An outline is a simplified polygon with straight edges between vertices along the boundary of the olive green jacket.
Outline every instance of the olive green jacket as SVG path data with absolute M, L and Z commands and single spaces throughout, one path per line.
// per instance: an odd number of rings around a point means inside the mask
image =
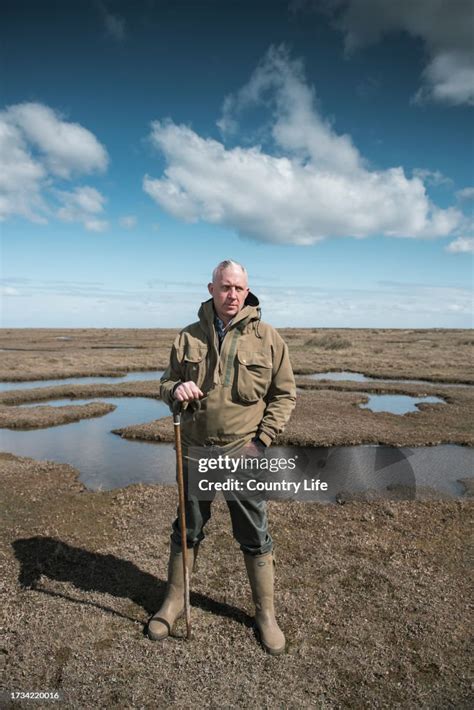
M 238 441 L 240 445 L 257 435 L 267 447 L 284 428 L 296 403 L 296 389 L 287 346 L 275 329 L 260 320 L 259 300 L 250 292 L 243 306 L 229 326 L 219 351 L 218 338 L 214 324 L 215 313 L 212 298 L 202 304 L 199 311 L 199 321 L 183 329 L 176 338 L 172 347 L 169 366 L 160 380 L 160 397 L 171 407 L 174 401 L 173 391 L 179 383 L 192 380 L 204 393 L 204 399 L 190 403 L 184 410 L 181 418 L 182 440 L 186 446 L 226 445 Z

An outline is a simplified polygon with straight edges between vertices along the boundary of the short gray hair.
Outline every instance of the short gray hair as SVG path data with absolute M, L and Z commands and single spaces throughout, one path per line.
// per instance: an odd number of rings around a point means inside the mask
M 212 273 L 212 282 L 214 282 L 220 272 L 228 268 L 236 268 L 241 269 L 244 275 L 248 278 L 247 270 L 243 265 L 233 260 L 225 260 L 220 262 L 214 269 Z

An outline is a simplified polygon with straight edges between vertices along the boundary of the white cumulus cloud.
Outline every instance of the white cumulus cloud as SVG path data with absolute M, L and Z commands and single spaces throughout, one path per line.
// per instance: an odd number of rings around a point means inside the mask
M 449 244 L 446 248 L 447 251 L 453 253 L 474 253 L 474 237 L 459 237 Z
M 108 227 L 108 221 L 99 218 L 104 209 L 105 198 L 98 190 L 89 186 L 80 186 L 71 191 L 64 191 L 60 190 L 56 191 L 56 197 L 62 205 L 57 212 L 57 217 L 66 222 L 81 222 L 87 230 L 98 232 L 105 231 Z
M 416 95 L 416 101 L 429 99 L 450 104 L 474 104 L 474 56 L 473 43 L 474 5 L 471 0 L 325 0 L 319 6 L 334 13 L 338 27 L 345 33 L 345 47 L 349 53 L 365 46 L 379 42 L 384 34 L 404 31 L 424 42 L 427 58 L 427 63 L 422 74 L 422 85 Z
M 72 179 L 80 175 L 105 171 L 108 163 L 107 151 L 91 131 L 76 123 L 66 121 L 60 114 L 49 107 L 38 103 L 23 103 L 10 106 L 0 112 L 0 153 L 2 157 L 2 169 L 0 173 L 0 221 L 16 215 L 43 224 L 55 212 L 49 198 L 58 181 Z
M 438 170 L 431 170 L 427 169 L 415 168 L 413 171 L 413 175 L 420 178 L 426 184 L 435 186 L 448 185 L 452 185 L 452 179 L 444 175 Z
M 44 223 L 46 219 L 47 208 L 41 194 L 42 185 L 46 177 L 46 171 L 42 164 L 32 156 L 24 139 L 18 128 L 5 120 L 0 112 L 0 152 L 2 166 L 0 172 L 0 221 L 3 221 L 9 217 L 16 214 L 38 223 Z
M 350 236 L 361 238 L 378 235 L 398 237 L 438 237 L 450 235 L 463 217 L 455 208 L 439 209 L 429 199 L 420 176 L 407 177 L 402 167 L 396 166 L 387 170 L 371 169 L 348 135 L 338 135 L 330 123 L 316 110 L 314 91 L 306 82 L 301 62 L 291 60 L 285 47 L 272 47 L 246 84 L 237 94 L 226 98 L 219 125 L 223 133 L 236 133 L 241 112 L 256 104 L 265 105 L 272 114 L 271 134 L 272 152 L 267 152 L 259 145 L 248 147 L 228 147 L 218 140 L 202 137 L 190 128 L 170 121 L 152 122 L 151 141 L 165 156 L 167 165 L 162 178 L 144 177 L 143 188 L 161 207 L 178 218 L 191 222 L 201 220 L 231 228 L 243 236 L 266 242 L 309 245 L 327 237 Z
M 456 192 L 456 197 L 460 200 L 467 201 L 474 200 L 474 187 L 466 187 Z
M 20 129 L 28 142 L 39 151 L 41 159 L 52 174 L 64 178 L 69 178 L 75 174 L 89 173 L 95 171 L 103 171 L 107 168 L 108 158 L 106 150 L 92 133 L 80 125 L 63 120 L 60 115 L 49 107 L 36 103 L 22 103 L 7 108 L 4 115 L 6 120 L 11 122 Z

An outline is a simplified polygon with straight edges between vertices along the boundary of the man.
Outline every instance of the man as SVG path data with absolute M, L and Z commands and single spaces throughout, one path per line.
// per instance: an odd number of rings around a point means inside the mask
M 192 570 L 198 547 L 204 536 L 203 529 L 211 514 L 211 502 L 201 500 L 187 492 L 187 450 L 193 446 L 210 447 L 210 451 L 232 455 L 260 456 L 286 424 L 295 405 L 296 397 L 295 383 L 286 344 L 271 326 L 260 321 L 259 301 L 249 290 L 245 267 L 227 259 L 216 267 L 208 289 L 212 298 L 202 304 L 199 313 L 199 321 L 185 328 L 177 337 L 172 348 L 169 367 L 161 378 L 161 398 L 171 406 L 176 399 L 185 405 L 181 420 L 186 498 L 186 537 L 189 550 L 188 563 Z M 256 609 L 255 619 L 263 646 L 269 653 L 278 654 L 285 650 L 285 638 L 275 619 L 273 600 L 273 572 L 274 568 L 272 539 L 269 533 L 265 500 L 234 498 L 227 501 L 232 522 L 233 533 L 243 553 Z M 154 641 L 168 636 L 175 621 L 183 613 L 183 577 L 180 527 L 178 517 L 173 525 L 166 597 L 160 609 L 149 622 L 148 634 Z

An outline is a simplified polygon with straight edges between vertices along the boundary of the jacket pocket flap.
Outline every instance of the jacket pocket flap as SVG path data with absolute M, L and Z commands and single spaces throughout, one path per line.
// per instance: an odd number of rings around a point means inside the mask
M 272 363 L 271 358 L 269 353 L 262 351 L 258 351 L 254 352 L 250 351 L 238 351 L 237 355 L 239 363 L 248 367 L 255 366 L 267 368 L 272 368 Z
M 184 355 L 184 360 L 187 362 L 196 363 L 201 362 L 205 358 L 207 351 L 206 349 L 198 348 L 188 348 Z

